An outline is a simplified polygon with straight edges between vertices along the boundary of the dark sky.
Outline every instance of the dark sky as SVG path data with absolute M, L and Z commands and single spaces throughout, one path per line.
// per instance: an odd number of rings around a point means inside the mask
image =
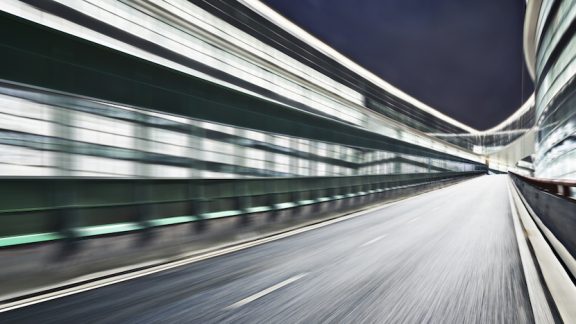
M 263 0 L 271 7 L 315 36 L 390 83 L 423 102 L 470 126 L 480 129 L 485 129 L 495 125 L 512 113 L 532 93 L 532 84 L 524 66 L 522 50 L 522 30 L 525 5 L 523 0 Z M 522 92 L 522 70 L 524 70 L 524 89 Z

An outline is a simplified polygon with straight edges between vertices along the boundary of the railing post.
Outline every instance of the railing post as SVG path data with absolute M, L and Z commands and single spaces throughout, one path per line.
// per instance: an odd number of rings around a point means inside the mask
M 248 187 L 244 183 L 240 182 L 241 180 L 236 179 L 233 183 L 234 192 L 237 194 L 234 200 L 235 202 L 235 209 L 241 212 L 240 219 L 240 225 L 245 226 L 249 225 L 250 221 L 249 215 L 247 213 L 247 209 L 249 205 L 250 195 L 252 193 L 248 193 L 246 189 Z
M 200 213 L 199 198 L 198 200 L 199 194 L 199 186 L 194 186 L 193 181 L 189 180 L 187 186 L 187 205 L 186 209 L 187 209 L 186 213 L 188 216 L 197 217 L 198 219 L 197 221 L 192 223 L 191 230 L 193 233 L 195 228 L 196 231 L 202 231 L 204 228 L 204 223 Z
M 321 202 L 317 200 L 322 197 L 322 195 L 323 189 L 322 189 L 317 188 L 312 191 L 313 193 L 312 197 L 311 197 L 315 202 L 313 206 L 312 211 L 316 213 L 320 212 L 321 208 Z
M 194 191 L 195 195 L 196 210 L 196 214 L 199 219 L 195 227 L 198 232 L 204 232 L 208 226 L 207 220 L 205 219 L 205 215 L 208 211 L 207 205 L 209 204 L 209 200 L 206 197 L 206 185 L 204 180 L 200 180 L 196 191 Z
M 64 238 L 61 251 L 57 256 L 57 258 L 64 258 L 73 253 L 79 248 L 77 232 L 75 230 L 79 225 L 79 213 L 76 207 L 77 195 L 76 181 L 74 180 L 64 179 L 66 180 L 60 180 L 54 191 L 54 204 L 56 208 L 53 212 L 55 217 L 54 230 L 59 233 Z
M 296 204 L 300 201 L 300 191 L 292 191 L 291 194 L 291 201 Z M 299 214 L 300 209 L 298 205 L 294 206 L 293 208 L 293 211 L 292 216 L 298 216 Z
M 269 220 L 272 221 L 276 220 L 279 214 L 279 210 L 276 209 L 277 199 L 276 186 L 274 180 L 269 180 L 270 181 L 267 181 L 266 189 L 267 187 L 267 192 L 265 200 L 266 200 L 266 204 L 270 209 L 269 214 L 270 212 Z
M 150 220 L 152 219 L 155 207 L 151 199 L 151 185 L 148 180 L 133 180 L 134 202 L 137 203 L 136 208 L 136 212 L 134 216 L 134 221 L 140 225 L 142 229 L 140 239 L 141 237 L 142 242 L 146 242 L 152 239 L 152 234 Z

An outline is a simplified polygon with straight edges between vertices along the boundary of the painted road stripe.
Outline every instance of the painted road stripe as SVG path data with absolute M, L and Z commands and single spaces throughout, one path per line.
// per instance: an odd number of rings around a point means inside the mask
M 407 222 L 407 223 L 411 223 L 419 219 L 421 217 L 417 217 L 415 218 L 414 218 Z
M 239 301 L 225 308 L 225 310 L 234 309 L 241 307 L 247 304 L 260 298 L 273 292 L 298 280 L 306 276 L 308 273 L 302 273 L 304 274 L 297 275 L 268 288 L 250 296 Z
M 383 235 L 379 236 L 367 242 L 366 242 L 360 246 L 363 247 L 368 246 L 374 243 L 375 243 L 385 237 L 386 237 L 386 235 Z

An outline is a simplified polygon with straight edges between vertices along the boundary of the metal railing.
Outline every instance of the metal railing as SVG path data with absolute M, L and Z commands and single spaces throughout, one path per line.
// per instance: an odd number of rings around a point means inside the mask
M 524 200 L 541 232 L 543 232 L 548 241 L 561 258 L 566 267 L 570 268 L 572 272 L 572 276 L 576 278 L 576 268 L 570 265 L 575 265 L 576 253 L 576 199 L 574 199 L 574 194 L 576 187 L 576 181 L 569 181 L 542 179 L 533 178 L 511 173 L 510 174 L 516 187 Z
M 553 194 L 556 195 L 568 198 L 576 199 L 576 180 L 567 180 L 545 179 L 540 179 L 532 177 L 525 176 L 521 176 L 517 174 L 512 173 L 514 178 L 516 177 L 529 184 L 540 189 Z
M 242 223 L 242 216 L 257 213 L 268 213 L 272 216 L 280 211 L 305 206 L 345 200 L 352 205 L 360 205 L 367 201 L 392 199 L 402 194 L 410 194 L 411 187 L 448 180 L 479 175 L 484 172 L 456 172 L 330 177 L 263 178 L 237 179 L 114 179 L 90 178 L 5 178 L 0 181 L 0 247 L 65 239 L 73 239 L 142 230 L 154 227 L 186 223 L 206 222 L 212 219 L 239 216 Z

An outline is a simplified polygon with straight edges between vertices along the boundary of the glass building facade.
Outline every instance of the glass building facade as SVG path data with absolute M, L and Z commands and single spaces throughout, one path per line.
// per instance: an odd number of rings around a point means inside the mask
M 474 171 L 479 165 L 463 161 L 454 161 L 422 155 L 407 154 L 300 138 L 189 118 L 90 99 L 5 84 L 0 90 L 0 176 L 44 176 L 170 178 L 215 178 L 337 176 L 414 173 L 430 173 L 452 171 Z
M 543 0 L 534 16 L 526 18 L 533 21 L 534 27 L 525 42 L 531 43 L 533 51 L 525 51 L 528 57 L 527 61 L 532 61 L 535 80 L 537 133 L 537 144 L 535 160 L 535 175 L 542 178 L 565 179 L 576 179 L 576 85 L 574 81 L 576 74 L 576 31 L 574 27 L 576 23 L 576 3 L 572 1 L 559 1 Z
M 139 177 L 208 177 L 320 176 L 461 171 L 474 170 L 489 163 L 486 155 L 505 148 L 532 128 L 535 114 L 533 105 L 526 105 L 510 119 L 488 131 L 478 131 L 448 117 L 402 92 L 314 38 L 258 1 L 173 1 L 61 0 L 55 1 L 5 0 L 0 15 L 0 60 L 1 142 L 3 153 L 0 175 Z M 498 170 L 505 171 L 509 164 L 504 160 Z

